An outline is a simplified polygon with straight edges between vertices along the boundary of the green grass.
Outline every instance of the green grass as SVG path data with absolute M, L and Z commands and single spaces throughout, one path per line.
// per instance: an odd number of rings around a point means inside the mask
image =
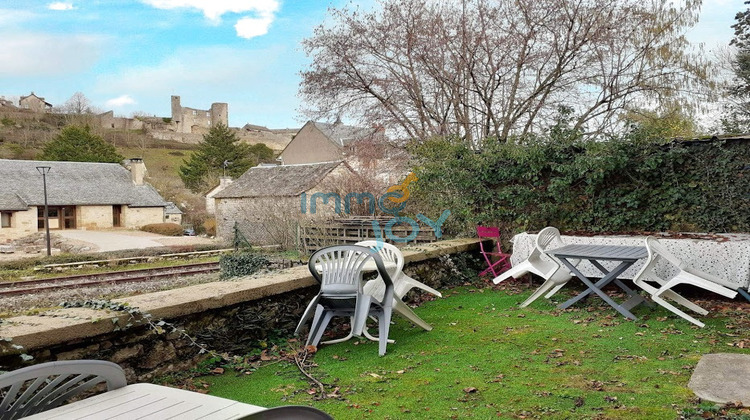
M 396 340 L 384 357 L 377 357 L 377 343 L 357 340 L 320 347 L 313 360 L 318 365 L 309 372 L 340 397 L 317 400 L 307 391 L 315 388 L 300 374 L 295 364 L 284 359 L 268 363 L 251 374 L 233 372 L 201 378 L 209 383 L 211 394 L 266 407 L 293 404 L 314 405 L 339 419 L 360 418 L 394 419 L 409 418 L 543 418 L 670 419 L 699 406 L 687 384 L 695 364 L 703 354 L 714 352 L 750 352 L 735 345 L 741 337 L 750 337 L 750 324 L 746 320 L 749 304 L 737 302 L 715 302 L 716 315 L 703 317 L 707 325 L 700 329 L 659 307 L 654 310 L 642 306 L 634 309 L 639 321 L 628 321 L 595 299 L 590 299 L 590 305 L 564 311 L 557 310 L 551 302 L 542 299 L 522 310 L 518 306 L 530 293 L 530 289 L 517 294 L 495 289 L 458 288 L 447 293 L 443 299 L 427 302 L 415 311 L 435 328 L 428 332 L 412 326 L 396 315 L 390 336 Z M 743 317 L 738 323 L 732 315 Z M 568 298 L 561 291 L 559 299 Z M 744 413 L 735 409 L 732 415 Z

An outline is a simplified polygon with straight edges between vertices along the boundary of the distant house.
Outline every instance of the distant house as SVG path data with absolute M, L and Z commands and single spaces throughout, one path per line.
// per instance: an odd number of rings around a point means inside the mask
M 0 108 L 12 109 L 16 109 L 17 108 L 14 103 L 14 102 L 10 100 L 6 100 L 4 97 L 0 97 Z
M 206 209 L 207 213 L 211 214 L 215 214 L 215 195 L 222 191 L 233 182 L 233 178 L 226 176 L 221 176 L 219 180 L 219 184 L 214 187 L 206 193 L 205 197 L 206 203 Z
M 301 208 L 302 197 L 307 202 L 314 193 L 319 192 L 325 193 L 336 192 L 336 188 L 355 174 L 349 166 L 341 161 L 319 163 L 272 166 L 258 166 L 250 169 L 219 193 L 215 194 L 216 210 L 217 236 L 229 242 L 233 239 L 236 227 L 254 245 L 272 244 L 293 245 L 298 224 L 301 219 L 312 217 L 309 208 Z M 326 205 L 319 201 L 316 216 L 332 215 L 335 209 L 332 202 Z
M 129 170 L 119 164 L 45 161 L 12 160 L 0 159 L 0 180 L 4 181 L 0 192 L 0 240 L 14 239 L 44 230 L 44 190 L 43 179 L 36 167 L 45 166 L 51 167 L 46 177 L 50 229 L 97 229 L 117 227 L 138 228 L 147 224 L 163 222 L 167 203 L 152 186 L 144 182 L 146 169 L 142 159 L 132 159 L 128 162 Z
M 183 212 L 172 202 L 167 202 L 164 211 L 164 222 L 178 224 L 182 224 L 182 220 Z
M 36 112 L 42 113 L 52 109 L 53 105 L 45 101 L 43 97 L 39 97 L 32 92 L 27 96 L 21 96 L 19 102 L 20 108 L 27 109 Z
M 383 135 L 382 130 L 372 128 L 368 129 L 350 126 L 339 123 L 332 124 L 308 121 L 298 132 L 293 139 L 281 153 L 280 158 L 283 165 L 326 162 L 344 159 L 347 146 L 356 141 L 371 139 Z

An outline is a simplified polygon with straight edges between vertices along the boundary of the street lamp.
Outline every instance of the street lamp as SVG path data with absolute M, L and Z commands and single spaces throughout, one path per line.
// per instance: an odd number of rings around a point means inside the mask
M 37 166 L 36 168 L 43 177 L 44 193 L 44 220 L 46 233 L 47 255 L 50 256 L 51 254 L 51 247 L 49 227 L 49 220 L 47 191 L 46 180 L 46 174 L 50 171 L 51 167 L 47 166 Z

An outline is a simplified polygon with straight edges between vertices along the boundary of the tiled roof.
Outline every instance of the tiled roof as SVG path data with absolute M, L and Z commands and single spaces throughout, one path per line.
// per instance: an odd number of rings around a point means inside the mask
M 344 162 L 341 161 L 319 163 L 272 166 L 257 166 L 250 169 L 223 190 L 214 196 L 214 198 L 274 197 L 293 197 L 311 189 L 317 185 L 332 171 Z
M 341 147 L 345 146 L 354 141 L 368 138 L 374 136 L 377 130 L 372 128 L 369 129 L 336 123 L 332 124 L 319 122 L 314 122 L 315 127 L 323 133 L 327 137 L 336 144 Z
M 51 168 L 47 175 L 47 188 L 48 204 L 53 206 L 70 205 L 127 205 L 133 207 L 164 207 L 167 203 L 152 186 L 146 184 L 138 186 L 133 183 L 130 172 L 119 164 L 111 163 L 64 162 L 50 161 L 6 160 L 0 158 L 0 210 L 20 210 L 44 204 L 44 197 L 42 176 L 36 168 L 38 166 L 47 166 Z M 24 204 L 22 208 L 17 208 L 20 203 Z

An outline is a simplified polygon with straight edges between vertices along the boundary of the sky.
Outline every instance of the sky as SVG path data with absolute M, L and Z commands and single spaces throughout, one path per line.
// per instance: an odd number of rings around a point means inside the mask
M 208 110 L 213 102 L 229 103 L 229 126 L 240 127 L 247 123 L 274 128 L 299 128 L 304 124 L 297 92 L 300 80 L 299 74 L 309 62 L 300 45 L 301 40 L 312 35 L 313 29 L 324 21 L 328 7 L 339 7 L 349 2 L 344 0 L 95 0 L 0 0 L 0 96 L 15 100 L 33 92 L 55 106 L 60 106 L 77 92 L 82 92 L 99 111 L 114 111 L 115 115 L 130 117 L 133 113 L 166 117 L 171 116 L 170 96 L 180 95 L 182 106 Z M 726 45 L 733 36 L 732 24 L 736 13 L 746 8 L 742 0 L 704 0 L 700 22 L 688 35 L 691 41 L 704 43 L 707 49 Z

